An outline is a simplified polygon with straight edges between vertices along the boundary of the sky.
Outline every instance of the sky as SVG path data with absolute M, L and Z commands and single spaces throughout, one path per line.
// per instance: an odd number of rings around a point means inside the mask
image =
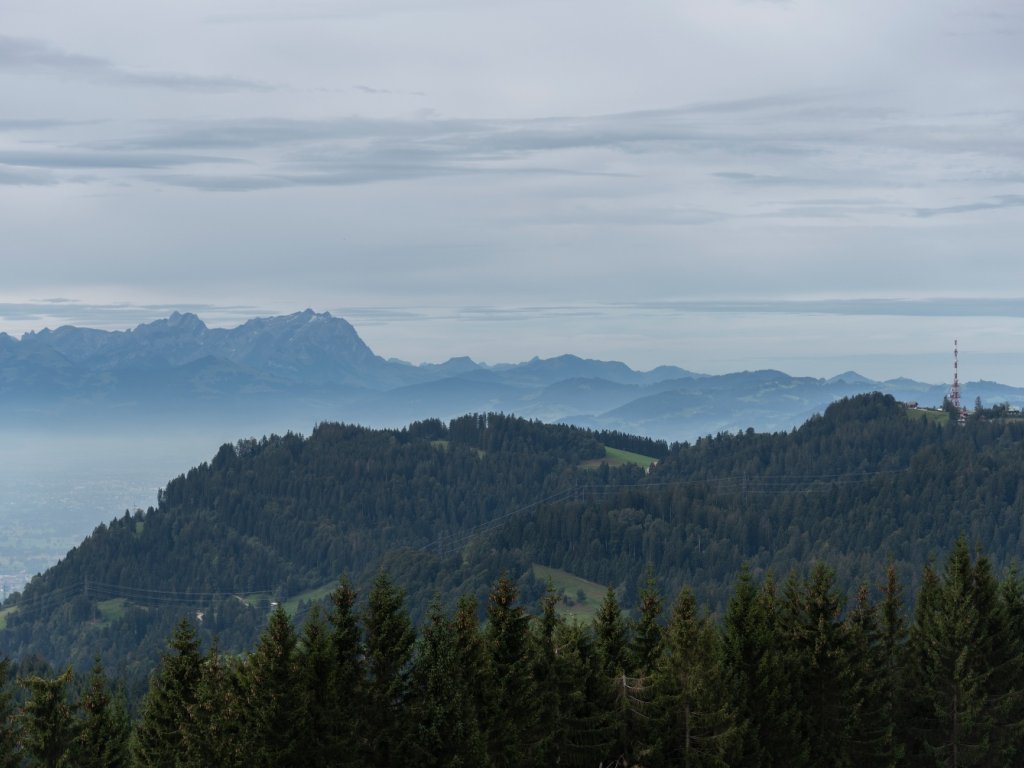
M 801 375 L 830 376 L 852 368 L 872 377 L 950 381 L 953 338 L 959 339 L 962 377 L 1024 384 L 1024 5 L 987 0 L 646 0 L 640 4 L 595 0 L 293 0 L 179 0 L 173 4 L 131 0 L 5 0 L 0 6 L 0 329 L 13 335 L 67 323 L 116 329 L 190 310 L 214 326 L 311 308 L 347 318 L 377 354 L 420 363 L 464 355 L 493 364 L 570 353 L 648 368 L 665 363 L 709 373 L 772 367 Z

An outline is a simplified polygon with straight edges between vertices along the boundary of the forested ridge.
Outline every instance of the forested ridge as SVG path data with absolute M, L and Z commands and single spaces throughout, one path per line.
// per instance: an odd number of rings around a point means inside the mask
M 743 563 L 758 580 L 770 571 L 781 577 L 818 559 L 828 562 L 843 594 L 882 578 L 888 562 L 907 589 L 918 589 L 928 561 L 944 558 L 959 535 L 985 551 L 1000 574 L 1022 551 L 1024 423 L 1006 419 L 971 419 L 964 428 L 915 416 L 886 395 L 868 395 L 841 401 L 793 432 L 722 434 L 671 446 L 653 440 L 490 414 L 419 422 L 399 431 L 323 423 L 307 438 L 290 434 L 224 445 L 212 460 L 169 482 L 154 509 L 128 514 L 100 527 L 58 565 L 38 577 L 6 607 L 0 652 L 16 660 L 37 656 L 59 668 L 70 662 L 83 675 L 97 655 L 139 694 L 160 647 L 184 612 L 191 616 L 204 643 L 217 636 L 222 650 L 233 653 L 253 645 L 274 602 L 287 602 L 304 614 L 343 572 L 363 594 L 382 566 L 407 593 L 414 622 L 422 622 L 435 592 L 449 609 L 466 593 L 482 604 L 499 573 L 508 572 L 527 606 L 536 607 L 545 587 L 530 569 L 537 562 L 613 587 L 626 612 L 638 610 L 648 567 L 668 595 L 688 585 L 716 616 L 723 615 Z M 641 453 L 659 460 L 651 469 L 633 465 L 584 469 L 584 463 L 603 456 L 606 445 Z
M 185 618 L 175 628 L 133 721 L 97 661 L 81 685 L 69 669 L 60 674 L 9 673 L 9 662 L 0 662 L 0 765 L 240 767 L 361 766 L 751 766 L 965 767 L 1019 765 L 1024 758 L 1024 579 L 1014 571 L 998 579 L 989 560 L 959 539 L 942 567 L 926 566 L 909 609 L 893 567 L 878 585 L 863 584 L 849 602 L 822 561 L 780 582 L 740 569 L 723 616 L 716 621 L 688 587 L 667 597 L 649 570 L 635 616 L 625 615 L 611 587 L 590 625 L 560 618 L 554 589 L 546 590 L 531 618 L 510 578 L 501 575 L 490 591 L 482 625 L 475 599 L 466 595 L 450 610 L 435 596 L 416 630 L 401 591 L 384 571 L 378 573 L 364 602 L 344 578 L 331 594 L 324 612 L 317 605 L 298 627 L 278 605 L 254 646 L 241 655 L 224 654 L 215 642 L 204 647 L 193 623 Z

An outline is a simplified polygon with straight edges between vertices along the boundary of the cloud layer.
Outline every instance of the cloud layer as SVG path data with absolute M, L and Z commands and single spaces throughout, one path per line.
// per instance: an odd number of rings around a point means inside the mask
M 169 307 L 243 307 L 257 314 L 313 307 L 361 314 L 383 344 L 413 338 L 422 360 L 486 347 L 514 360 L 530 334 L 609 347 L 605 358 L 644 354 L 644 361 L 717 365 L 714 349 L 729 346 L 728 360 L 838 346 L 835 337 L 901 356 L 921 343 L 884 318 L 910 318 L 914 334 L 929 333 L 941 356 L 959 318 L 971 318 L 976 333 L 1018 342 L 1024 191 L 1024 13 L 995 2 L 799 2 L 648 3 L 630 8 L 603 0 L 508 3 L 459 0 L 281 4 L 186 1 L 143 13 L 127 0 L 103 0 L 87 9 L 63 0 L 40 0 L 37 12 L 22 4 L 0 9 L 0 228 L 4 233 L 0 301 L 26 308 L 41 296 L 71 296 L 71 316 L 43 306 L 39 318 L 108 325 Z M 660 321 L 678 331 L 685 315 L 700 332 L 654 360 Z M 801 325 L 811 315 L 827 317 L 832 339 L 809 338 Z M 29 316 L 9 309 L 4 321 L 22 331 Z M 435 335 L 409 333 L 418 320 Z

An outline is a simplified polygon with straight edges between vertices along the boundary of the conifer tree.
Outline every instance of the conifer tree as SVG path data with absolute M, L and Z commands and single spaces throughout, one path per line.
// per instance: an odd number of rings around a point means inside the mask
M 892 764 L 891 744 L 892 712 L 888 704 L 892 691 L 887 686 L 894 681 L 886 679 L 886 661 L 877 608 L 871 604 L 868 587 L 862 584 L 857 593 L 855 603 L 845 622 L 850 674 L 850 714 L 848 748 L 850 763 L 857 766 L 882 768 Z
M 112 694 L 100 660 L 96 658 L 79 704 L 82 718 L 73 748 L 75 768 L 121 768 L 128 764 L 128 738 L 130 734 L 130 725 L 123 698 Z
M 643 715 L 640 711 L 646 706 L 650 697 L 649 681 L 631 673 L 630 646 L 626 622 L 622 615 L 614 589 L 609 586 L 593 623 L 596 648 L 601 665 L 601 671 L 609 686 L 610 698 L 606 706 L 615 728 L 615 741 L 611 747 L 611 754 L 628 761 L 639 750 L 641 741 L 638 724 Z
M 248 764 L 257 768 L 289 768 L 309 765 L 302 753 L 306 741 L 301 740 L 302 702 L 298 685 L 299 679 L 296 661 L 297 637 L 289 617 L 280 603 L 274 610 L 255 650 L 248 658 L 243 670 L 244 702 L 244 720 L 242 738 Z
M 495 704 L 492 694 L 494 687 L 494 672 L 489 655 L 487 643 L 481 628 L 476 599 L 470 595 L 463 595 L 458 602 L 452 622 L 459 654 L 459 662 L 468 680 L 472 681 L 473 705 L 481 733 L 486 741 L 489 724 L 493 721 Z
M 807 745 L 800 728 L 799 689 L 790 641 L 787 634 L 774 579 L 770 572 L 765 578 L 750 610 L 751 616 L 749 621 L 754 646 L 747 650 L 748 660 L 754 660 L 749 693 L 752 702 L 748 711 L 759 750 L 743 751 L 744 758 L 737 763 L 743 765 L 760 765 L 766 768 L 794 768 L 808 764 Z
M 375 580 L 369 596 L 365 617 L 366 641 L 366 661 L 368 676 L 365 703 L 367 730 L 367 761 L 374 765 L 397 765 L 406 763 L 411 748 L 415 724 L 408 706 L 410 669 L 415 637 L 413 626 L 404 605 L 404 595 L 391 581 L 385 571 L 381 571 Z
M 660 764 L 695 768 L 699 766 L 728 766 L 740 745 L 735 716 L 726 687 L 721 644 L 717 629 L 706 612 L 698 611 L 692 591 L 687 588 L 682 590 L 674 605 L 664 637 L 664 651 L 659 661 L 656 678 L 658 737 L 655 753 Z
M 547 726 L 541 733 L 541 742 L 538 748 L 539 759 L 543 764 L 552 765 L 560 763 L 561 749 L 566 741 L 565 729 L 566 725 L 562 716 L 562 700 L 566 693 L 560 673 L 560 662 L 555 642 L 555 635 L 562 621 L 555 610 L 559 599 L 552 581 L 548 579 L 545 592 L 541 599 L 541 615 L 533 624 L 534 665 L 533 674 L 537 689 L 537 708 L 539 721 Z
M 149 688 L 143 701 L 141 716 L 136 726 L 130 746 L 134 764 L 140 768 L 171 768 L 184 753 L 185 733 L 190 721 L 190 712 L 196 702 L 196 692 L 201 674 L 200 644 L 193 626 L 185 617 L 177 626 L 169 642 L 168 652 L 164 653 L 159 668 L 151 675 Z
M 1022 637 L 1012 633 L 1009 608 L 1005 600 L 1006 593 L 994 576 L 989 558 L 979 551 L 974 560 L 973 596 L 979 617 L 979 641 L 982 662 L 988 672 L 983 702 L 991 710 L 992 730 L 990 737 L 992 758 L 1009 765 L 1014 763 L 1013 756 L 1021 751 L 1024 721 L 1024 658 L 1021 651 Z
M 430 605 L 426 623 L 423 628 L 413 674 L 414 687 L 416 692 L 415 707 L 419 722 L 415 740 L 416 757 L 413 764 L 427 768 L 473 768 L 487 764 L 485 741 L 481 733 L 475 705 L 473 689 L 475 681 L 468 677 L 460 659 L 459 638 L 452 621 L 442 611 L 438 597 Z
M 878 618 L 880 626 L 880 642 L 878 668 L 878 685 L 882 693 L 880 718 L 887 723 L 881 746 L 881 764 L 885 766 L 901 765 L 906 753 L 906 702 L 907 697 L 905 669 L 907 646 L 907 630 L 902 599 L 902 590 L 898 580 L 895 566 L 891 562 L 887 567 L 881 602 L 878 609 Z
M 222 658 L 216 639 L 211 645 L 202 661 L 200 678 L 196 686 L 194 703 L 189 709 L 189 725 L 184 732 L 184 752 L 180 764 L 184 768 L 206 768 L 213 765 L 222 768 L 246 768 L 248 756 L 245 751 L 242 736 L 242 726 L 245 719 L 244 695 L 236 660 Z
M 653 742 L 651 708 L 654 691 L 654 674 L 661 651 L 663 630 L 661 623 L 663 601 L 655 582 L 652 568 L 648 565 L 646 583 L 639 595 L 638 618 L 630 623 L 628 656 L 630 667 L 629 677 L 622 680 L 622 701 L 626 701 L 627 683 L 629 705 L 622 742 L 626 747 L 626 752 L 636 759 L 642 759 Z
M 345 725 L 336 721 L 335 661 L 329 629 L 318 605 L 313 605 L 302 629 L 296 662 L 296 673 L 301 701 L 299 730 L 302 735 L 302 755 L 309 765 L 328 766 L 335 764 L 332 745 L 334 729 Z
M 935 765 L 927 745 L 929 736 L 934 727 L 934 713 L 928 690 L 933 681 L 932 637 L 935 632 L 934 625 L 942 602 L 940 582 L 933 566 L 930 562 L 923 571 L 921 585 L 917 594 L 913 620 L 908 630 L 907 653 L 901 676 L 901 689 L 908 694 L 902 704 L 902 719 L 906 726 L 905 739 L 908 764 L 915 767 Z
M 1019 725 L 1012 714 L 1019 706 L 1020 689 L 1012 682 L 1019 673 L 1020 660 L 998 592 L 998 588 L 985 557 L 973 564 L 965 541 L 961 537 L 950 554 L 941 580 L 927 579 L 921 590 L 911 634 L 910 663 L 914 686 L 913 734 L 921 752 L 931 761 L 959 768 L 1004 764 L 1007 755 L 1019 747 Z
M 533 662 L 530 656 L 529 618 L 522 606 L 517 604 L 518 591 L 506 572 L 499 578 L 489 596 L 488 607 L 487 644 L 493 672 L 492 693 L 494 702 L 493 717 L 490 722 L 488 750 L 491 761 L 496 767 L 540 765 L 537 747 L 540 740 L 539 721 L 534 705 L 536 687 L 533 675 Z
M 594 621 L 594 627 L 597 648 L 602 660 L 603 671 L 609 679 L 626 673 L 628 664 L 628 651 L 627 628 L 613 587 L 609 586 Z
M 329 766 L 359 766 L 365 748 L 362 741 L 366 734 L 362 706 L 366 688 L 363 641 L 355 606 L 357 596 L 346 576 L 342 578 L 330 597 L 331 607 L 329 615 L 331 660 L 330 667 L 330 703 L 332 726 L 328 734 Z
M 1007 669 L 1002 671 L 1008 676 L 1008 683 L 1013 694 L 1012 700 L 1007 702 L 1007 708 L 1004 714 L 1008 746 L 1005 756 L 1006 764 L 1019 765 L 1024 761 L 1024 699 L 1024 640 L 1024 583 L 1016 567 L 1012 567 L 1001 584 L 1001 596 L 1006 612 L 1007 642 L 1012 645 L 1007 650 L 1011 657 L 1011 662 Z
M 21 679 L 20 683 L 27 690 L 28 698 L 21 710 L 21 742 L 30 768 L 60 768 L 73 765 L 73 745 L 77 735 L 77 725 L 74 706 L 69 702 L 69 688 L 74 674 L 69 667 L 63 674 L 52 678 L 33 676 Z
M 10 672 L 11 664 L 9 659 L 5 657 L 0 660 L 0 768 L 18 768 L 21 764 L 21 752 L 18 740 L 18 734 L 16 714 L 10 682 Z
M 618 729 L 614 720 L 615 710 L 608 707 L 612 697 L 610 682 L 603 674 L 600 656 L 597 652 L 591 631 L 578 622 L 560 622 L 554 627 L 553 642 L 557 651 L 555 668 L 559 693 L 559 726 L 555 735 L 557 740 L 553 751 L 557 759 L 546 764 L 576 766 L 615 765 L 623 755 L 615 751 L 618 743 Z
M 723 635 L 723 660 L 730 694 L 736 716 L 741 745 L 736 761 L 737 768 L 755 768 L 762 764 L 762 753 L 765 745 L 762 732 L 772 730 L 773 725 L 765 722 L 765 710 L 760 697 L 760 685 L 765 671 L 766 657 L 771 651 L 772 639 L 766 616 L 748 566 L 744 563 L 730 599 L 724 620 Z
M 643 678 L 649 676 L 654 669 L 660 649 L 662 630 L 660 623 L 663 601 L 655 582 L 652 568 L 648 566 L 645 587 L 640 591 L 638 603 L 639 618 L 631 623 L 629 635 L 629 655 L 631 670 L 635 675 Z
M 848 636 L 841 618 L 845 599 L 835 588 L 833 571 L 824 563 L 818 562 L 813 567 L 810 577 L 802 584 L 794 577 L 787 581 L 783 621 L 788 637 L 791 668 L 797 681 L 796 700 L 800 713 L 801 735 L 805 742 L 811 765 L 843 765 L 848 762 L 849 730 L 853 708 L 851 693 L 852 675 L 849 663 Z

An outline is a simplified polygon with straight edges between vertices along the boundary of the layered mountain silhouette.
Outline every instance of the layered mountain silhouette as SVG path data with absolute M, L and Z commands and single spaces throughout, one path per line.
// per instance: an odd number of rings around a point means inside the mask
M 584 359 L 570 354 L 514 364 L 484 365 L 462 356 L 437 364 L 414 365 L 377 356 L 345 319 L 308 310 L 285 316 L 253 319 L 233 329 L 209 328 L 193 313 L 180 313 L 121 332 L 67 326 L 27 333 L 19 340 L 0 332 L 0 417 L 7 424 L 70 426 L 123 421 L 155 424 L 170 418 L 180 425 L 191 420 L 229 420 L 243 430 L 271 414 L 303 426 L 312 421 L 337 420 L 392 427 L 427 417 L 449 418 L 468 412 L 500 411 L 548 421 L 645 434 L 671 440 L 687 440 L 705 434 L 751 428 L 761 431 L 791 429 L 838 398 L 876 390 L 925 405 L 939 406 L 949 387 L 902 379 L 875 381 L 851 371 L 829 378 L 793 377 L 774 369 L 709 376 L 669 365 L 638 372 L 621 362 Z M 967 402 L 1024 404 L 1024 389 L 987 382 L 970 382 L 964 388 Z

